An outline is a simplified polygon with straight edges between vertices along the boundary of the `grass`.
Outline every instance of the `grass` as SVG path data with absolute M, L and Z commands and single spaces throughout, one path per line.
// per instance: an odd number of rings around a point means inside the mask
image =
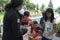
M 43 14 L 39 13 L 34 13 L 36 14 L 31 15 L 32 17 L 41 16 Z
M 3 20 L 4 14 L 4 12 L 0 12 L 0 20 Z M 1 26 L 0 28 L 0 34 L 1 32 Z M 1 33 L 0 36 L 1 38 Z
M 3 20 L 4 15 L 0 15 L 0 20 Z
M 56 29 L 57 27 L 57 31 L 60 31 L 60 22 L 58 23 Z
M 57 32 L 56 36 L 59 37 L 60 37 L 60 22 L 58 23 L 56 29 L 57 27 Z
M 41 14 L 39 13 L 37 14 L 33 15 L 35 16 L 41 16 Z
M 3 20 L 4 14 L 4 12 L 0 12 L 0 20 Z

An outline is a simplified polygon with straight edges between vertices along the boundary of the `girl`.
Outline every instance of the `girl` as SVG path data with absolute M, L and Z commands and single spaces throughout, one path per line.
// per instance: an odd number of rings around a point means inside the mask
M 53 35 L 56 31 L 56 21 L 54 17 L 53 9 L 49 8 L 46 10 L 45 17 L 45 29 L 43 35 L 46 39 L 42 39 L 45 40 L 52 40 L 53 36 Z
M 42 14 L 42 16 L 40 20 L 40 24 L 42 27 L 41 32 L 42 30 L 42 34 L 44 32 L 44 28 L 45 28 L 44 24 L 46 23 L 44 23 L 45 17 L 45 11 L 43 11 Z

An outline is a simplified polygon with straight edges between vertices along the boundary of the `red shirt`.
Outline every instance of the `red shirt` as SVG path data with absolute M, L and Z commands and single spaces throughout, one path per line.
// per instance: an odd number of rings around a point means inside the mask
M 22 18 L 22 20 L 20 21 L 25 22 L 31 22 L 32 21 L 29 17 L 28 19 Z
M 31 30 L 31 32 L 36 31 L 34 32 L 39 33 L 40 28 L 38 27 L 32 27 Z

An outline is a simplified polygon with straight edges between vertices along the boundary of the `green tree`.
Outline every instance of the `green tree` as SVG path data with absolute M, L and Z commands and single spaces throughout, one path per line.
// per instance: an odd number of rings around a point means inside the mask
M 32 3 L 27 3 L 26 6 L 28 10 L 34 10 L 35 9 L 35 5 Z
M 24 0 L 25 3 L 29 2 L 31 0 Z
M 25 3 L 28 10 L 34 10 L 35 9 L 35 5 L 32 3 L 30 3 L 30 0 L 24 0 Z
M 58 12 L 60 16 L 60 8 L 59 6 L 56 10 L 57 14 Z
M 10 0 L 0 0 L 0 6 L 5 6 L 8 2 Z
M 43 11 L 45 7 L 45 5 L 43 3 L 41 7 L 40 10 L 41 11 Z
M 53 5 L 52 0 L 50 0 L 48 7 L 49 8 L 53 8 Z

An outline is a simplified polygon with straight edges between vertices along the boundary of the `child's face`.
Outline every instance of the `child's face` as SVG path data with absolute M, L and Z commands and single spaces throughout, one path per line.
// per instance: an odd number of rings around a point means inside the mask
M 34 27 L 34 23 L 32 22 L 30 23 L 31 27 Z
M 28 19 L 28 16 L 24 16 L 25 19 Z
M 47 14 L 48 19 L 49 18 L 50 18 L 52 14 L 49 12 Z
M 38 27 L 38 25 L 33 23 L 33 27 Z

